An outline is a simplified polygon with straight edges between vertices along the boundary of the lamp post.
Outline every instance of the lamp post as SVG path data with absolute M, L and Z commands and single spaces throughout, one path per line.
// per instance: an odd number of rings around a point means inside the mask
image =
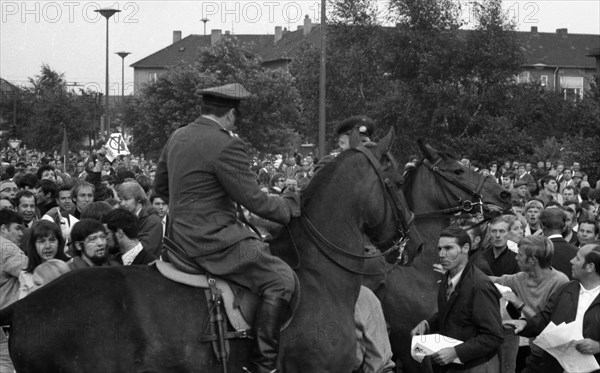
M 209 18 L 202 18 L 201 20 L 204 24 L 204 35 L 206 35 L 206 23 L 211 20 L 207 19 Z
M 110 133 L 110 126 L 109 103 L 109 18 L 121 10 L 113 9 L 98 9 L 94 11 L 99 13 L 106 18 L 106 62 L 105 85 L 105 122 L 107 134 L 108 136 Z
M 124 102 L 124 60 L 127 55 L 132 54 L 129 52 L 122 51 L 115 54 L 119 55 L 122 59 L 122 90 L 121 103 L 123 106 Z M 121 126 L 121 131 L 124 135 L 125 131 L 124 124 L 122 121 Z
M 132 53 L 130 52 L 126 52 L 122 51 L 120 52 L 116 52 L 116 54 L 120 56 L 122 59 L 122 94 L 121 101 L 124 102 L 124 61 L 125 57 Z

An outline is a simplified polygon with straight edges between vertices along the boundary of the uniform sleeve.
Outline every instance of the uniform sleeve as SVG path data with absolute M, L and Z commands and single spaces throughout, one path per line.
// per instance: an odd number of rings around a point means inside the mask
M 287 194 L 284 198 L 272 195 L 268 195 L 260 190 L 255 174 L 249 169 L 248 158 L 244 143 L 240 139 L 232 138 L 229 144 L 223 148 L 223 150 L 219 156 L 215 169 L 215 173 L 220 183 L 225 189 L 231 198 L 245 207 L 251 212 L 263 218 L 283 224 L 287 224 L 292 216 L 299 216 L 300 212 L 297 197 Z
M 168 181 L 167 158 L 167 149 L 169 144 L 169 140 L 164 148 L 157 164 L 155 176 L 154 188 L 153 189 L 156 194 L 160 198 L 168 204 L 169 202 L 169 188 Z
M 456 352 L 461 361 L 466 362 L 485 355 L 499 348 L 503 341 L 503 334 L 498 295 L 498 292 L 490 282 L 490 286 L 485 286 L 474 289 L 473 302 L 474 307 L 472 316 L 473 316 L 472 322 L 476 327 L 478 332 L 476 337 L 470 339 L 455 347 Z

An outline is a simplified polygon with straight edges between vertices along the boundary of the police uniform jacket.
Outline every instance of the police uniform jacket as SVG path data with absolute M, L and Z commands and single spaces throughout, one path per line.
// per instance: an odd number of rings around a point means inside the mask
M 237 218 L 236 201 L 258 216 L 284 224 L 288 223 L 292 215 L 299 216 L 299 203 L 292 198 L 288 199 L 275 196 L 270 196 L 259 189 L 255 174 L 251 172 L 245 143 L 231 132 L 224 129 L 214 120 L 201 116 L 194 122 L 175 131 L 168 141 L 157 164 L 155 191 L 161 198 L 169 203 L 170 226 L 168 230 L 172 239 L 181 246 L 190 258 L 208 255 L 221 251 L 245 239 L 256 236 L 256 234 L 244 226 Z

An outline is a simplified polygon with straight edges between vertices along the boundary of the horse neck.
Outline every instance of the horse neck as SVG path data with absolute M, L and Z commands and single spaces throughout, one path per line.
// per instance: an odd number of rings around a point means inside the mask
M 409 201 L 412 201 L 412 209 L 416 216 L 415 223 L 417 228 L 424 240 L 424 247 L 422 253 L 414 260 L 414 265 L 426 271 L 427 274 L 431 269 L 433 264 L 439 262 L 437 251 L 437 245 L 440 232 L 449 225 L 449 219 L 445 217 L 428 217 L 418 218 L 419 215 L 425 213 L 442 209 L 449 206 L 441 206 L 438 202 L 439 198 L 444 198 L 439 189 L 437 181 L 432 173 L 425 169 L 425 165 L 420 165 L 412 181 L 417 184 L 409 188 L 410 194 L 406 196 Z

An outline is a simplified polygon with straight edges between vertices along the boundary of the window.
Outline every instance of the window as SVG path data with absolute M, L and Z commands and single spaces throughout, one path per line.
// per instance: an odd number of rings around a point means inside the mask
M 570 100 L 574 101 L 583 98 L 583 77 L 570 77 L 560 76 L 560 87 L 563 94 L 565 100 Z
M 547 87 L 548 85 L 548 75 L 541 75 L 540 82 L 542 87 Z
M 528 83 L 531 81 L 531 77 L 530 72 L 526 71 L 520 73 L 517 78 L 517 83 Z

